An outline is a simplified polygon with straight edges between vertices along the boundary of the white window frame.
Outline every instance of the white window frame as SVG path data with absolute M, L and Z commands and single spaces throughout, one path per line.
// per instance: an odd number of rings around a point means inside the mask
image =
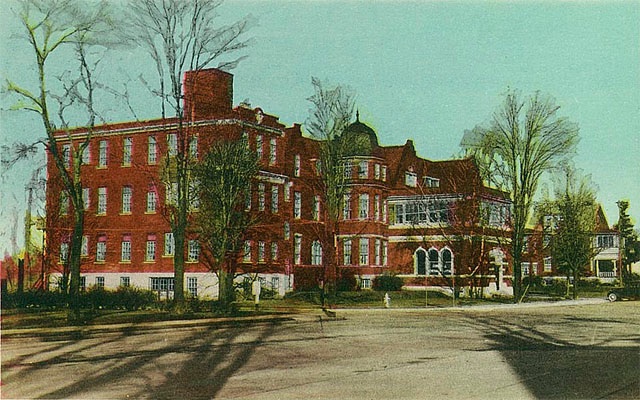
M 154 262 L 156 259 L 156 240 L 147 238 L 146 244 L 145 261 L 148 262 Z
M 88 143 L 84 149 L 81 156 L 82 160 L 83 161 L 81 161 L 83 165 L 87 165 L 91 163 L 91 143 Z
M 175 253 L 175 239 L 173 233 L 174 232 L 166 232 L 164 235 L 164 255 L 167 256 L 173 256 Z
M 265 262 L 266 258 L 266 245 L 264 241 L 258 241 L 258 262 L 263 263 Z
M 319 222 L 321 214 L 320 197 L 319 195 L 315 195 L 314 197 L 313 210 L 313 219 Z
M 263 136 L 259 134 L 257 135 L 256 136 L 256 153 L 259 160 L 262 160 L 264 153 L 263 144 L 264 146 L 263 140 Z
M 302 196 L 301 192 L 294 192 L 294 219 L 301 219 L 302 213 L 302 200 L 301 196 Z
M 361 179 L 368 179 L 369 175 L 369 165 L 368 161 L 364 160 L 363 160 L 359 162 L 358 175 L 360 180 Z
M 108 141 L 106 140 L 101 140 L 99 143 L 99 152 L 98 167 L 104 168 L 107 167 L 108 161 Z
M 82 237 L 81 250 L 81 256 L 83 257 L 87 257 L 89 254 L 89 239 L 87 235 L 83 235 Z
M 352 265 L 352 240 L 350 239 L 344 239 L 343 242 L 343 265 Z
M 177 155 L 178 151 L 178 141 L 177 134 L 175 133 L 171 133 L 167 134 L 167 151 L 169 156 L 173 156 Z
M 369 265 L 369 238 L 360 238 L 359 241 L 359 265 Z
M 147 162 L 149 165 L 153 165 L 157 164 L 157 140 L 155 136 L 148 136 L 147 153 Z
M 369 194 L 367 193 L 362 193 L 359 195 L 358 210 L 358 216 L 360 220 L 365 220 L 369 219 L 369 207 L 370 209 Z
M 102 215 L 106 215 L 107 211 L 107 207 L 108 195 L 107 187 L 99 187 L 98 190 L 98 199 L 97 214 Z
M 266 202 L 265 195 L 265 184 L 259 182 L 258 187 L 258 207 L 259 211 L 264 211 Z
M 107 239 L 103 240 L 100 238 L 97 243 L 96 248 L 96 262 L 103 262 L 106 260 L 106 256 L 107 246 L 106 240 Z
M 198 262 L 200 254 L 200 245 L 198 241 L 196 240 L 189 240 L 188 243 L 188 262 Z
M 132 209 L 132 187 L 130 186 L 124 186 L 122 189 L 122 208 L 121 212 L 124 214 L 130 214 Z
M 125 240 L 123 239 L 121 243 L 121 257 L 120 261 L 123 262 L 131 262 L 131 241 L 129 240 Z
M 246 240 L 244 241 L 243 252 L 243 262 L 247 262 L 248 263 L 252 261 L 251 241 L 250 240 Z
M 301 173 L 301 159 L 299 154 L 295 154 L 294 157 L 294 176 L 296 177 L 300 177 Z
M 272 166 L 276 164 L 277 156 L 277 142 L 276 138 L 271 138 L 270 141 L 270 150 L 269 161 L 269 165 Z
M 130 137 L 127 137 L 123 138 L 123 166 L 130 166 L 132 162 L 133 140 L 134 139 Z
M 157 209 L 157 192 L 152 189 L 147 192 L 146 211 L 148 213 L 155 213 Z
M 82 191 L 82 198 L 83 202 L 84 210 L 88 210 L 90 207 L 90 188 L 83 188 Z
M 322 265 L 322 261 L 323 253 L 321 244 L 319 240 L 316 240 L 312 242 L 311 251 L 311 265 Z
M 300 234 L 295 234 L 294 237 L 294 264 L 296 265 L 300 265 L 302 260 L 301 261 L 302 249 L 302 235 Z
M 187 288 L 188 292 L 191 297 L 196 298 L 198 297 L 198 284 L 197 277 L 187 277 Z
M 278 213 L 279 209 L 279 189 L 277 185 L 272 185 L 271 190 L 271 212 L 275 214 Z

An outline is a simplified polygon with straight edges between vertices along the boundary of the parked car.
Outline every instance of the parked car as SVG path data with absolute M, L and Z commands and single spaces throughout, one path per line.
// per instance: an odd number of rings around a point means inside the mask
M 624 286 L 614 288 L 609 291 L 607 295 L 608 300 L 612 302 L 623 299 L 640 299 L 640 284 L 629 284 Z

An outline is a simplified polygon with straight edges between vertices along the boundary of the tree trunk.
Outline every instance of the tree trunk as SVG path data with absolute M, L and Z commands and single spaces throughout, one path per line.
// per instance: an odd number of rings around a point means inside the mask
M 69 319 L 78 321 L 80 314 L 80 276 L 81 260 L 82 240 L 84 225 L 84 209 L 81 207 L 74 207 L 74 221 L 72 235 L 70 243 L 69 266 L 69 273 L 70 277 L 69 284 L 69 293 L 68 291 L 70 312 Z

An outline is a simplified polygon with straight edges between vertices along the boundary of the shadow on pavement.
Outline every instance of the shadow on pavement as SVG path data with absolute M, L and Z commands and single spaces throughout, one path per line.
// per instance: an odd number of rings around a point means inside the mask
M 521 382 L 535 398 L 548 399 L 640 399 L 640 335 L 627 336 L 616 335 L 615 332 L 594 330 L 592 319 L 572 318 L 561 323 L 586 324 L 591 323 L 590 331 L 584 333 L 581 338 L 561 338 L 559 334 L 549 333 L 535 327 L 510 323 L 499 318 L 474 318 L 470 323 L 479 328 L 490 343 L 489 348 L 480 351 L 499 351 L 504 359 L 518 376 Z M 562 332 L 562 325 L 557 326 L 545 327 L 547 331 Z M 620 321 L 602 320 L 608 324 L 613 324 L 613 330 Z
M 147 339 L 149 332 L 138 336 L 136 332 L 125 331 L 100 335 L 91 335 L 74 338 L 68 337 L 62 342 L 49 342 L 42 340 L 40 344 L 45 343 L 45 347 L 34 347 L 34 351 L 3 363 L 3 397 L 12 395 L 11 391 L 23 391 L 19 397 L 25 398 L 24 391 L 30 390 L 20 386 L 18 382 L 37 382 L 28 398 L 83 398 L 99 393 L 110 398 L 187 399 L 211 399 L 217 394 L 231 376 L 249 360 L 256 348 L 274 332 L 278 323 L 201 328 L 192 330 L 170 329 L 158 330 L 151 340 Z M 48 372 L 56 369 L 60 371 L 72 371 L 68 379 L 59 379 L 49 382 L 39 382 Z M 141 342 L 136 350 L 123 350 L 131 347 L 132 340 Z M 11 388 L 9 384 L 13 379 L 18 386 Z

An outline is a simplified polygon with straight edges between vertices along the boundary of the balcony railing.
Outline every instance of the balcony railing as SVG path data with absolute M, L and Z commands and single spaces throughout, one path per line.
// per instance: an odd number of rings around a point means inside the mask
M 602 272 L 602 271 L 598 273 L 598 277 L 601 278 L 615 278 L 615 272 L 611 271 L 605 272 Z

